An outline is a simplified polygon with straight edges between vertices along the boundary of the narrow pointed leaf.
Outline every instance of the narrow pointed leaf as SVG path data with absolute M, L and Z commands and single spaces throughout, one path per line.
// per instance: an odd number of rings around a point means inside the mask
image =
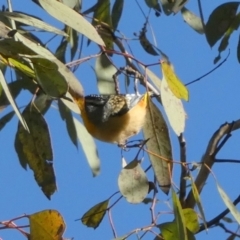
M 1 84 L 4 91 L 8 99 L 8 100 L 13 108 L 13 109 L 18 117 L 21 123 L 25 130 L 29 131 L 29 129 L 25 120 L 22 116 L 9 90 L 8 85 L 6 82 L 6 81 L 3 75 L 1 69 L 0 72 L 0 84 Z
M 32 78 L 35 78 L 35 75 L 34 70 L 27 65 L 25 61 L 25 63 L 21 60 L 10 58 L 7 59 L 7 60 L 9 64 L 9 66 L 13 67 L 24 73 L 26 75 Z
M 73 60 L 75 55 L 78 50 L 79 36 L 78 32 L 72 28 L 69 27 L 69 36 L 68 41 L 71 47 L 71 60 Z
M 16 112 L 12 111 L 8 113 L 7 114 L 0 118 L 0 132 L 2 130 L 9 121 L 11 121 L 11 120 L 15 114 L 15 113 Z
M 117 30 L 118 25 L 122 14 L 124 4 L 124 0 L 115 0 L 112 10 L 111 17 L 112 22 L 112 26 L 114 31 Z
M 110 5 L 110 0 L 98 0 L 97 6 L 95 9 L 93 17 L 93 26 L 99 26 L 98 31 L 103 40 L 105 44 L 107 49 L 113 49 L 113 42 L 112 25 L 110 13 L 110 9 L 111 3 Z
M 177 227 L 178 238 L 176 239 L 186 240 L 188 239 L 186 225 L 184 216 L 182 207 L 177 195 L 176 194 L 174 190 L 172 188 L 172 194 L 173 208 L 174 212 L 175 220 Z
M 34 58 L 30 60 L 33 62 L 36 78 L 41 87 L 47 95 L 54 97 L 61 97 L 65 95 L 68 89 L 68 85 L 65 79 L 62 75 L 58 70 L 58 66 L 53 62 L 43 58 Z
M 54 171 L 52 162 L 53 158 L 50 136 L 47 124 L 41 113 L 35 108 L 34 104 L 29 104 L 23 112 L 23 115 L 26 120 L 27 124 L 29 125 L 30 133 L 23 128 L 21 124 L 19 124 L 16 136 L 15 145 L 17 153 L 20 155 L 19 158 L 25 158 L 25 161 L 21 159 L 20 161 L 22 166 L 25 166 L 24 162 L 26 162 L 33 171 L 35 179 L 38 184 L 41 188 L 45 195 L 50 199 L 51 195 L 55 192 L 56 188 L 56 184 Z M 19 148 L 22 151 L 18 152 Z M 16 141 L 18 145 L 16 146 Z
M 72 96 L 76 97 L 83 96 L 83 89 L 79 81 L 78 80 L 70 70 L 60 61 L 48 50 L 35 42 L 32 41 L 17 32 L 15 35 L 15 37 L 27 47 L 39 55 L 51 61 L 57 65 L 59 73 L 63 76 L 68 84 L 69 90 Z
M 38 212 L 33 214 L 29 216 L 30 228 L 30 239 L 33 240 L 41 240 L 39 239 L 46 240 L 58 240 L 62 239 L 66 226 L 63 218 L 59 212 L 55 210 L 43 210 L 45 211 Z
M 18 156 L 19 162 L 23 169 L 27 170 L 28 162 L 25 154 L 24 153 L 23 146 L 18 134 L 17 133 L 15 139 L 14 144 L 15 150 Z
M 162 70 L 163 78 L 165 78 L 167 82 L 170 89 L 177 98 L 186 100 L 187 102 L 189 99 L 189 95 L 188 90 L 180 80 L 175 73 L 170 63 L 166 62 L 162 62 L 161 65 Z
M 228 2 L 220 5 L 215 9 L 214 9 L 209 18 L 206 24 L 205 31 L 206 29 L 206 38 L 208 43 L 211 47 L 214 46 L 217 41 L 222 37 L 229 27 L 234 18 L 239 5 L 239 2 Z
M 183 7 L 181 11 L 184 21 L 193 29 L 197 32 L 201 34 L 205 33 L 204 32 L 204 28 L 201 20 L 200 17 L 197 16 L 189 10 L 187 8 Z
M 61 117 L 64 121 L 65 121 L 68 134 L 73 144 L 77 147 L 78 147 L 78 141 L 77 136 L 76 127 L 74 123 L 72 114 L 69 108 L 60 100 L 58 102 L 59 110 Z
M 66 61 L 65 58 L 65 54 L 67 49 L 68 43 L 66 40 L 63 40 L 57 48 L 55 54 L 56 58 L 62 62 L 63 63 L 67 62 Z
M 7 57 L 17 58 L 20 55 L 18 54 L 31 55 L 35 55 L 35 52 L 27 47 L 25 44 L 20 41 L 14 41 L 16 40 L 9 38 L 11 39 L 4 39 L 0 41 L 0 53 Z
M 44 9 L 51 15 L 60 21 L 86 36 L 86 37 L 100 45 L 105 45 L 103 41 L 99 35 L 94 27 L 83 17 L 78 13 L 72 9 L 65 5 L 57 1 L 41 0 L 39 0 L 39 2 Z
M 154 56 L 158 56 L 159 55 L 156 51 L 153 46 L 147 38 L 145 29 L 143 28 L 144 29 L 140 32 L 139 41 L 140 39 L 140 43 L 144 50 L 148 53 Z
M 126 199 L 128 202 L 133 203 L 141 203 L 145 198 L 148 193 L 149 187 L 148 179 L 147 178 L 146 174 L 137 160 L 134 160 L 131 162 L 121 170 L 120 174 L 118 178 L 118 183 L 119 189 L 121 193 Z
M 185 128 L 186 114 L 181 100 L 175 96 L 169 88 L 168 84 L 165 78 L 164 77 L 161 83 L 161 96 L 162 104 L 163 106 L 171 126 L 178 137 L 181 133 L 183 133 Z
M 233 216 L 238 223 L 239 225 L 240 223 L 240 213 L 237 209 L 236 207 L 225 192 L 216 181 L 217 187 L 217 189 L 223 201 L 227 207 L 230 211 Z
M 91 227 L 95 229 L 98 227 L 106 213 L 106 212 L 108 209 L 109 200 L 110 199 L 106 200 L 97 204 L 90 209 L 82 216 L 81 220 L 83 224 L 89 227 Z
M 143 129 L 144 138 L 149 139 L 146 145 L 149 152 L 149 156 L 153 169 L 155 175 L 158 183 L 161 189 L 164 193 L 168 194 L 171 185 L 172 157 L 172 152 L 170 139 L 168 130 L 167 125 L 160 111 L 154 104 L 150 99 L 149 104 L 149 112 L 147 113 L 145 123 Z
M 10 12 L 4 11 L 6 12 L 1 12 L 0 15 L 2 15 L 11 19 L 25 24 L 29 26 L 33 26 L 33 27 L 41 29 L 45 31 L 51 32 L 60 35 L 67 36 L 67 34 L 61 30 L 58 29 L 53 26 L 52 26 L 47 23 L 36 18 L 32 16 L 21 13 L 14 12 Z
M 100 173 L 100 160 L 98 156 L 98 152 L 94 141 L 92 137 L 87 131 L 85 127 L 75 118 L 73 118 L 73 119 L 76 129 L 79 142 L 80 142 L 86 157 L 94 177 Z
M 234 18 L 229 27 L 225 33 L 222 39 L 218 48 L 218 52 L 219 52 L 218 56 L 215 58 L 214 62 L 215 64 L 220 60 L 221 56 L 221 52 L 223 52 L 227 47 L 229 43 L 229 40 L 233 32 L 239 28 L 240 22 L 240 13 L 238 13 Z
M 204 212 L 202 205 L 201 199 L 199 193 L 192 177 L 190 177 L 192 190 L 193 194 L 195 200 L 199 211 L 205 227 L 205 229 L 207 229 L 206 220 Z

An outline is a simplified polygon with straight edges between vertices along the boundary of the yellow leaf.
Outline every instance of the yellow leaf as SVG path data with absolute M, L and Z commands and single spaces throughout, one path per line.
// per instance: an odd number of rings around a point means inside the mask
M 57 240 L 62 239 L 62 236 L 65 230 L 65 224 L 63 219 L 59 212 L 55 210 L 46 210 L 32 214 L 29 218 L 30 222 L 30 239 L 33 240 L 45 239 L 52 240 Z
M 171 65 L 167 62 L 163 62 L 161 63 L 162 69 L 163 78 L 165 78 L 167 82 L 170 89 L 177 98 L 186 100 L 187 102 L 189 99 L 189 94 L 188 90 L 180 80 L 175 73 Z
M 170 89 L 168 84 L 165 78 L 164 77 L 161 83 L 161 90 L 160 88 L 162 104 L 166 113 L 167 116 L 170 124 L 177 136 L 184 132 L 185 127 L 186 115 L 182 102 L 179 98 L 176 97 Z

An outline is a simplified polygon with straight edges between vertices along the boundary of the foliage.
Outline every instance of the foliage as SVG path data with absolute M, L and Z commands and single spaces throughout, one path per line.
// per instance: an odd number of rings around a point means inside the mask
M 226 50 L 230 38 L 239 27 L 240 21 L 239 2 L 227 2 L 212 10 L 208 20 L 204 22 L 200 0 L 199 5 L 200 18 L 187 8 L 187 1 L 145 0 L 144 7 L 136 2 L 136 7 L 147 9 L 150 15 L 143 17 L 142 29 L 135 36 L 139 42 L 138 51 L 142 51 L 146 55 L 161 56 L 161 60 L 154 65 L 160 65 L 162 72 L 162 80 L 150 69 L 150 65 L 141 61 L 133 54 L 129 54 L 136 41 L 129 41 L 124 35 L 125 26 L 120 25 L 127 2 L 123 0 L 99 0 L 88 9 L 81 8 L 82 1 L 70 1 L 40 0 L 28 2 L 37 6 L 65 25 L 61 29 L 28 12 L 23 13 L 9 9 L 0 12 L 0 61 L 1 65 L 0 80 L 0 106 L 2 111 L 0 121 L 0 130 L 6 127 L 15 114 L 19 121 L 15 137 L 15 148 L 21 166 L 25 169 L 30 168 L 37 183 L 46 197 L 50 199 L 57 189 L 57 179 L 54 169 L 54 158 L 48 124 L 44 116 L 55 108 L 60 112 L 59 117 L 64 121 L 71 143 L 78 148 L 79 142 L 83 150 L 93 175 L 98 176 L 100 169 L 100 161 L 97 148 L 92 138 L 79 119 L 81 102 L 84 97 L 82 82 L 77 79 L 74 73 L 81 64 L 91 59 L 96 59 L 94 70 L 97 80 L 96 84 L 100 94 L 120 94 L 119 76 L 124 77 L 126 90 L 134 87 L 137 94 L 139 88 L 148 93 L 148 108 L 143 131 L 144 139 L 136 144 L 129 143 L 124 147 L 133 151 L 135 146 L 138 150 L 130 164 L 124 164 L 118 178 L 119 191 L 105 200 L 98 203 L 85 212 L 79 220 L 88 227 L 99 228 L 107 212 L 114 239 L 126 239 L 132 235 L 142 233 L 139 239 L 143 239 L 146 233 L 152 233 L 152 239 L 196 239 L 198 233 L 212 226 L 219 226 L 230 211 L 236 221 L 240 222 L 239 212 L 235 206 L 240 201 L 238 197 L 233 203 L 216 180 L 216 187 L 227 209 L 210 221 L 206 220 L 203 203 L 200 196 L 209 175 L 213 175 L 211 168 L 216 161 L 216 156 L 227 141 L 232 132 L 240 128 L 240 120 L 222 125 L 212 136 L 200 163 L 187 162 L 184 136 L 186 113 L 182 100 L 189 101 L 189 91 L 174 71 L 168 56 L 149 40 L 147 31 L 151 30 L 150 16 L 155 12 L 156 17 L 182 14 L 183 18 L 189 26 L 199 34 L 205 34 L 207 43 L 212 48 L 220 39 L 219 54 L 214 60 L 216 64 L 221 58 L 221 53 Z M 16 229 L 28 239 L 63 239 L 65 228 L 64 219 L 58 211 L 50 209 L 0 222 L 0 229 Z M 121 237 L 117 236 L 111 216 L 111 211 L 123 197 L 127 202 L 137 204 L 150 204 L 151 222 L 146 226 L 127 232 Z M 159 190 L 170 196 L 172 221 L 164 220 L 157 211 Z M 29 30 L 29 26 L 40 30 L 57 39 L 59 45 L 49 50 L 40 35 Z M 173 148 L 169 133 L 170 127 L 174 131 L 180 145 L 180 161 L 173 161 Z M 173 165 L 181 165 L 180 183 L 178 187 L 173 182 Z M 95 53 L 81 59 L 84 48 L 83 41 L 95 47 Z M 23 226 L 14 223 L 23 218 L 29 218 L 29 232 L 23 231 Z M 144 170 L 139 156 L 144 152 L 151 166 Z M 25 107 L 19 106 L 17 96 L 23 97 Z M 239 42 L 236 50 L 237 60 L 240 61 Z M 28 102 L 25 89 L 32 99 Z M 194 176 L 193 171 L 199 168 L 199 172 Z M 120 197 L 114 200 L 115 195 L 121 193 Z M 170 125 L 165 120 L 165 113 Z M 239 234 L 229 233 L 234 237 Z M 115 59 L 118 55 L 122 60 Z M 196 205 L 199 210 L 193 210 Z

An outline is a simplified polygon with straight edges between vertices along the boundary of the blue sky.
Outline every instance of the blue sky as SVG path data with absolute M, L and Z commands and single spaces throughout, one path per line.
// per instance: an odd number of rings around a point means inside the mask
M 25 213 L 29 214 L 50 208 L 58 210 L 64 217 L 67 227 L 64 237 L 87 240 L 94 239 L 113 239 L 112 232 L 106 215 L 100 227 L 95 230 L 86 227 L 79 221 L 73 221 L 81 217 L 85 211 L 97 203 L 106 199 L 113 193 L 118 190 L 117 181 L 118 175 L 121 169 L 121 150 L 115 145 L 96 141 L 101 161 L 101 174 L 93 179 L 91 172 L 81 148 L 77 150 L 70 142 L 64 123 L 59 116 L 58 110 L 53 108 L 46 114 L 46 119 L 49 125 L 54 153 L 54 166 L 57 179 L 58 190 L 53 196 L 51 202 L 44 196 L 34 180 L 32 172 L 23 170 L 20 166 L 14 148 L 14 139 L 17 127 L 17 120 L 16 116 L 3 130 L 0 135 L 1 148 L 0 155 L 0 190 L 1 194 L 0 203 L 1 220 L 8 220 Z M 189 103 L 183 103 L 188 116 L 184 136 L 187 143 L 187 157 L 189 162 L 199 162 L 211 136 L 218 127 L 227 121 L 231 122 L 239 118 L 239 104 L 240 100 L 239 89 L 239 64 L 236 57 L 236 49 L 238 38 L 236 31 L 230 39 L 230 55 L 226 63 L 199 82 L 189 86 L 190 98 Z M 150 19 L 156 38 L 158 47 L 168 55 L 180 79 L 185 83 L 197 78 L 210 70 L 214 67 L 213 60 L 217 55 L 217 45 L 211 49 L 207 43 L 204 35 L 200 35 L 191 29 L 183 20 L 181 14 L 166 17 L 163 13 L 158 19 L 152 12 Z M 136 228 L 145 226 L 151 222 L 149 207 L 143 204 L 131 205 L 123 199 L 112 209 L 112 217 L 119 237 Z M 232 200 L 238 196 L 239 168 L 238 164 L 228 164 L 224 163 L 214 165 L 213 171 L 220 184 Z M 119 28 L 126 36 L 132 38 L 134 32 L 139 32 L 144 24 L 144 18 L 134 1 L 125 1 L 124 14 L 120 23 Z M 226 208 L 217 191 L 214 179 L 210 176 L 201 197 L 207 220 L 209 220 Z M 97 93 L 96 78 L 91 68 L 94 64 L 94 59 L 83 64 L 75 74 L 82 84 L 86 94 Z M 61 28 L 62 24 L 55 20 L 29 1 L 25 0 L 21 1 L 13 0 L 13 9 L 33 14 L 40 17 L 49 23 Z M 234 132 L 232 137 L 218 155 L 218 158 L 239 159 L 239 144 L 240 132 Z M 226 239 L 228 235 L 222 229 L 214 228 L 196 235 L 197 240 Z M 136 40 L 131 45 L 136 58 L 147 64 L 157 62 L 160 57 L 154 57 L 144 52 Z M 203 2 L 203 10 L 205 22 L 213 9 L 224 1 Z M 14 230 L 0 231 L 0 238 L 5 240 L 12 239 L 26 239 Z M 179 160 L 179 148 L 176 136 L 169 126 L 173 148 L 174 160 Z M 165 203 L 169 198 L 160 192 L 158 196 L 160 202 L 157 207 L 157 211 L 170 211 Z M 84 56 L 98 52 L 93 43 L 87 49 L 85 40 L 84 45 Z M 191 1 L 185 6 L 198 14 L 197 1 Z M 179 183 L 179 166 L 175 165 L 173 170 L 175 184 Z M 18 99 L 19 106 L 23 106 L 30 100 L 30 96 L 25 96 Z M 135 155 L 135 150 L 123 154 L 129 163 Z M 158 65 L 150 69 L 161 78 L 161 72 Z M 83 9 L 87 9 L 96 1 L 84 1 Z M 159 218 L 163 222 L 172 219 L 172 215 L 163 215 Z M 144 1 L 139 1 L 146 15 L 148 11 L 145 5 Z M 47 46 L 51 49 L 56 47 L 57 42 L 53 41 Z M 143 168 L 149 165 L 146 153 Z M 144 239 L 154 239 L 153 234 L 147 234 Z M 50 38 L 48 34 L 39 34 L 46 40 Z M 231 230 L 235 231 L 238 225 L 232 223 Z M 1 118 L 8 110 L 4 110 L 0 115 Z M 223 58 L 227 55 L 227 51 L 222 54 Z M 24 222 L 18 221 L 19 226 Z M 134 236 L 129 239 L 138 239 Z M 5 5 L 5 0 L 0 2 Z

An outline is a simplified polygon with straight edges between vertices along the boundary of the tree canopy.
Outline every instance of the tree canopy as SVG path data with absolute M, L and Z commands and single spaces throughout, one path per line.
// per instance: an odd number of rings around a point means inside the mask
M 113 239 L 206 239 L 206 234 L 213 239 L 225 232 L 224 239 L 234 239 L 239 237 L 240 214 L 236 206 L 239 202 L 238 190 L 234 183 L 238 183 L 238 139 L 240 124 L 238 109 L 238 71 L 240 60 L 240 40 L 236 34 L 240 23 L 239 2 L 218 1 L 207 4 L 202 1 L 162 0 L 129 1 L 117 0 L 80 1 L 76 0 L 57 1 L 53 0 L 25 0 L 20 2 L 6 1 L 0 13 L 0 107 L 0 127 L 2 139 L 1 159 L 4 163 L 2 183 L 7 190 L 2 190 L 1 204 L 5 213 L 0 220 L 0 238 L 14 237 L 24 239 Z M 127 93 L 146 96 L 147 112 L 141 134 L 129 139 L 124 146 L 96 141 L 83 121 L 86 101 L 90 101 L 92 112 L 96 107 L 98 114 L 109 109 L 103 105 L 110 96 L 122 96 Z M 115 119 L 120 116 L 120 112 L 107 113 L 107 118 L 112 114 Z M 93 123 L 101 120 L 100 116 L 95 115 Z M 87 227 L 96 229 L 93 234 Z

